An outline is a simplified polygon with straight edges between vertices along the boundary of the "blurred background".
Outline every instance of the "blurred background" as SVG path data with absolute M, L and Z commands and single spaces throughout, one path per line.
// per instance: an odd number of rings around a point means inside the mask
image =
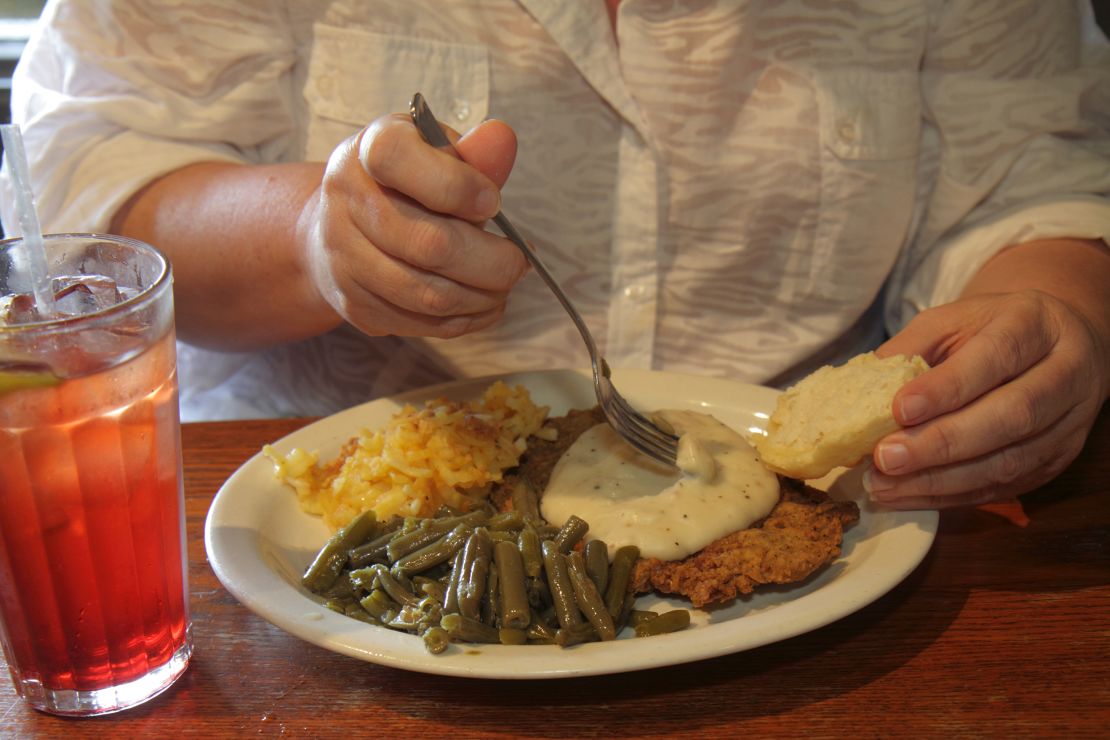
M 23 49 L 44 4 L 44 0 L 0 0 L 0 123 L 10 122 L 10 109 L 9 105 L 11 85 L 11 77 Z

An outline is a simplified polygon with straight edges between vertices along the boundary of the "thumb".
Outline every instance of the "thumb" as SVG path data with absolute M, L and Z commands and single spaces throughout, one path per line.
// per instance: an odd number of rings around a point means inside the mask
M 488 120 L 472 129 L 455 142 L 455 147 L 464 161 L 477 169 L 491 179 L 499 188 L 503 187 L 508 178 L 514 163 L 517 149 L 517 142 L 515 134 L 509 125 L 499 120 Z

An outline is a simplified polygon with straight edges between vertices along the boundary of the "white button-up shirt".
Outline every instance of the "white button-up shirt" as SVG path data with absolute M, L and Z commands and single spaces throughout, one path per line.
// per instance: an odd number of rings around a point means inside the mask
M 203 159 L 255 163 L 326 159 L 337 143 L 383 113 L 405 110 L 413 92 L 421 91 L 439 116 L 461 132 L 492 116 L 511 123 L 520 137 L 517 163 L 503 194 L 504 210 L 530 239 L 585 316 L 611 364 L 779 383 L 872 346 L 924 307 L 953 300 L 977 268 L 1004 245 L 1054 236 L 1110 238 L 1107 49 L 1083 2 L 1030 0 L 845 0 L 839 3 L 623 0 L 613 28 L 601 0 L 387 0 L 175 2 L 95 0 L 51 5 L 16 74 L 12 115 L 24 128 L 42 220 L 49 231 L 104 230 L 115 210 L 146 181 Z M 587 364 L 577 332 L 536 275 L 528 275 L 513 293 L 505 320 L 491 329 L 451 341 L 366 337 L 347 327 L 317 338 L 256 353 L 217 353 L 181 346 L 182 409 L 185 419 L 327 413 L 384 393 L 451 377 Z

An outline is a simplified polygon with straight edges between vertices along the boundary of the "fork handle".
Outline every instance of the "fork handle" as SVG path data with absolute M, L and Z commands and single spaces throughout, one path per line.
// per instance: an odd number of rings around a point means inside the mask
M 585 342 L 592 358 L 597 354 L 594 340 L 586 325 L 567 298 L 553 276 L 524 238 L 500 210 L 492 219 L 508 239 L 513 242 L 555 295 L 572 320 Z M 445 134 L 421 93 L 416 92 L 410 104 L 410 116 L 423 138 L 434 147 L 444 149 L 461 159 L 462 158 Z M 608 378 L 608 367 L 604 373 Z

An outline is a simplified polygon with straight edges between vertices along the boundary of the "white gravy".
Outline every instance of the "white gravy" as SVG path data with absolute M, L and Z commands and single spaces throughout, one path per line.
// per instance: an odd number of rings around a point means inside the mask
M 619 545 L 638 545 L 641 556 L 670 560 L 682 559 L 725 535 L 748 527 L 768 514 L 780 498 L 779 479 L 762 465 L 756 452 L 741 435 L 709 415 L 690 411 L 670 410 L 659 413 L 680 434 L 679 472 L 663 467 L 632 449 L 606 424 L 599 424 L 582 434 L 557 463 L 541 500 L 541 514 L 550 522 L 561 525 L 572 513 L 589 523 L 588 537 L 606 541 L 612 554 Z

